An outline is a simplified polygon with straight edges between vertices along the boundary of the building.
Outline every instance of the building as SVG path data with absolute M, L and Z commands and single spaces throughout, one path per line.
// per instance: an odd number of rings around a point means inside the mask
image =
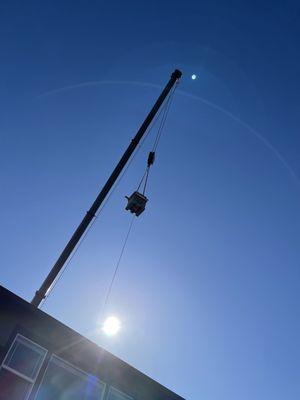
M 98 346 L 63 324 L 4 288 L 0 286 L 0 400 L 183 400 L 182 398 L 145 375 L 139 371 Z

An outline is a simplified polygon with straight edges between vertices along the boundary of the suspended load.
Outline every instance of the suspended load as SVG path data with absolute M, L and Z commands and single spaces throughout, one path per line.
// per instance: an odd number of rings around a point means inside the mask
M 137 215 L 135 216 L 139 216 L 145 209 L 146 204 L 148 200 L 146 196 L 142 194 L 137 191 L 135 191 L 130 197 L 126 196 L 125 196 L 128 201 L 128 203 L 126 207 L 126 210 L 128 210 L 132 213 Z

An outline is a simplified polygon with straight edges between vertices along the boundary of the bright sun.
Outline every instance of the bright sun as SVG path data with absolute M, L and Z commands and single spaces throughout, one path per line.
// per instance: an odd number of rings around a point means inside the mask
M 114 335 L 118 333 L 121 327 L 121 323 L 119 319 L 118 318 L 114 316 L 109 316 L 111 317 L 107 317 L 102 326 L 102 329 L 105 334 L 109 336 L 110 336 Z

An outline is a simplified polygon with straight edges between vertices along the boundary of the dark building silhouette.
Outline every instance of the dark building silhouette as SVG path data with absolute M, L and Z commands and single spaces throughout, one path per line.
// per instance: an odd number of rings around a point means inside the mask
M 0 287 L 0 400 L 183 400 L 182 398 L 145 375 L 136 369 L 111 354 L 63 324 L 4 288 Z

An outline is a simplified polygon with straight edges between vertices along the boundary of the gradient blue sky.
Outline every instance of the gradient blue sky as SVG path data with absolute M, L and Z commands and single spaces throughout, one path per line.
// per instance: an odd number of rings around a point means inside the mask
M 0 90 L 1 112 L 0 124 L 1 244 L 1 285 L 30 300 L 145 116 L 175 67 L 182 69 L 184 75 L 172 107 L 150 180 L 148 210 L 136 221 L 106 312 L 118 315 L 123 321 L 122 333 L 112 340 L 94 333 L 99 313 L 131 217 L 124 210 L 125 196 L 135 189 L 153 139 L 149 137 L 62 278 L 44 306 L 44 310 L 183 396 L 192 400 L 300 399 L 299 240 L 300 236 L 300 160 L 299 156 L 300 92 L 300 20 L 299 1 L 121 1 L 2 1 L 0 5 Z M 83 82 L 106 82 L 79 86 Z M 198 80 L 190 80 L 191 73 L 197 74 Z M 70 85 L 72 89 L 52 92 Z

